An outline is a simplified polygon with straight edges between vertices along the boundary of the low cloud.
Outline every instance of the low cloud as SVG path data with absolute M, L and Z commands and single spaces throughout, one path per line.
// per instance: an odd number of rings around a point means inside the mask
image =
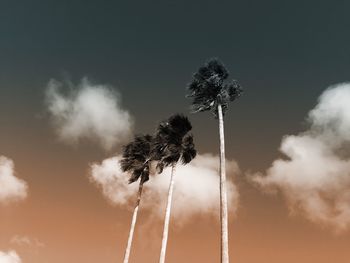
M 219 213 L 219 176 L 218 172 L 219 164 L 219 158 L 210 154 L 199 155 L 188 165 L 178 165 L 176 169 L 175 186 L 174 190 L 172 216 L 176 218 L 178 223 L 183 223 L 192 216 L 203 214 Z M 138 183 L 128 185 L 128 174 L 124 173 L 120 170 L 119 163 L 120 155 L 91 165 L 90 179 L 99 186 L 106 198 L 115 205 L 133 207 L 136 197 L 138 187 Z M 147 209 L 152 211 L 154 215 L 164 218 L 164 214 L 170 179 L 171 169 L 165 169 L 163 174 L 152 176 L 149 181 L 145 185 L 141 203 L 142 209 Z M 228 180 L 228 192 L 229 208 L 233 213 L 237 208 L 239 195 L 233 180 Z M 227 169 L 229 178 L 238 173 L 239 169 L 235 161 L 227 161 Z
M 14 245 L 32 247 L 36 247 L 41 248 L 45 247 L 45 244 L 40 241 L 36 238 L 32 238 L 27 236 L 16 235 L 11 238 L 10 243 Z
M 0 156 L 0 203 L 6 204 L 11 202 L 23 200 L 27 197 L 27 186 L 26 182 L 16 177 L 14 169 L 14 164 L 12 160 L 4 156 Z
M 21 263 L 22 261 L 21 259 L 15 251 L 12 250 L 7 252 L 0 251 L 0 263 Z
M 350 226 L 350 105 L 350 84 L 345 83 L 330 87 L 321 95 L 315 108 L 310 111 L 307 119 L 310 128 L 306 131 L 297 135 L 288 135 L 283 138 L 280 148 L 281 152 L 289 158 L 285 159 L 278 159 L 273 162 L 271 167 L 267 170 L 266 175 L 259 174 L 253 175 L 252 180 L 265 190 L 280 190 L 285 196 L 291 212 L 303 214 L 310 221 L 332 228 L 337 232 L 348 230 Z
M 55 80 L 51 80 L 48 85 L 46 91 L 46 103 L 49 114 L 57 135 L 61 141 L 71 144 L 75 144 L 81 140 L 89 140 L 97 143 L 106 150 L 110 149 L 115 145 L 122 143 L 128 138 L 132 128 L 132 119 L 128 111 L 121 107 L 121 96 L 109 86 L 103 85 L 92 84 L 87 78 L 83 78 L 79 85 L 74 86 L 70 83 L 62 83 Z M 63 92 L 64 85 L 68 86 L 67 93 Z

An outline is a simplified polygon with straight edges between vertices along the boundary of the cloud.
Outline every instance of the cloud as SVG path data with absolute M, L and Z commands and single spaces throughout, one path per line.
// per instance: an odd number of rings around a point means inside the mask
M 21 263 L 22 261 L 21 259 L 15 251 L 12 250 L 7 252 L 0 251 L 0 263 Z
M 22 246 L 34 247 L 38 247 L 42 248 L 45 247 L 45 244 L 40 241 L 36 238 L 31 238 L 27 236 L 24 236 L 16 235 L 11 238 L 10 243 L 15 245 Z
M 121 106 L 121 96 L 109 86 L 103 85 L 92 84 L 87 78 L 83 78 L 81 82 L 75 87 L 68 82 L 69 90 L 65 95 L 62 91 L 64 84 L 55 80 L 51 80 L 48 85 L 46 91 L 46 104 L 56 133 L 61 141 L 74 144 L 81 140 L 90 140 L 101 145 L 104 149 L 109 150 L 115 145 L 122 143 L 128 138 L 132 128 L 132 119 L 128 111 L 124 110 Z
M 18 201 L 26 198 L 27 194 L 27 183 L 22 180 L 16 177 L 15 176 L 14 168 L 14 164 L 12 160 L 3 156 L 0 156 L 0 203 L 6 204 L 14 201 Z
M 310 111 L 307 118 L 310 128 L 306 131 L 297 135 L 287 135 L 282 140 L 280 151 L 289 159 L 276 159 L 267 171 L 265 176 L 259 174 L 253 175 L 252 180 L 265 190 L 280 190 L 284 195 L 292 213 L 300 213 L 311 221 L 331 228 L 338 232 L 350 229 L 350 128 L 350 84 L 344 83 L 329 88 L 321 95 L 315 108 Z
M 182 223 L 194 215 L 219 213 L 219 177 L 218 172 L 219 158 L 210 154 L 199 155 L 189 164 L 185 166 L 179 164 L 176 168 L 175 186 L 173 200 L 172 216 L 176 218 L 178 223 Z M 128 185 L 128 175 L 121 171 L 118 163 L 120 156 L 104 160 L 102 163 L 95 163 L 91 165 L 90 179 L 99 186 L 102 191 L 104 196 L 115 205 L 133 207 L 136 197 L 138 187 L 138 183 Z M 145 184 L 143 195 L 141 203 L 142 209 L 147 209 L 152 211 L 156 215 L 163 219 L 170 179 L 170 169 L 165 169 L 163 174 L 151 177 L 149 182 Z M 228 191 L 229 209 L 233 212 L 237 210 L 239 194 L 231 178 L 228 182 Z M 229 178 L 238 173 L 239 169 L 235 161 L 227 161 L 227 169 Z

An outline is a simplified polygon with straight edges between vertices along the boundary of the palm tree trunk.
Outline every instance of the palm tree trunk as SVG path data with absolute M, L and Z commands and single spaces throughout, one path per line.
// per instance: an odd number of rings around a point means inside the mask
M 159 263 L 164 263 L 165 261 L 166 250 L 167 244 L 168 235 L 169 227 L 170 216 L 171 210 L 172 199 L 174 184 L 175 169 L 175 165 L 172 166 L 170 185 L 169 186 L 169 187 L 167 203 L 166 210 L 164 226 L 162 242 L 160 258 Z
M 219 123 L 220 145 L 220 208 L 221 230 L 221 263 L 229 263 L 228 235 L 228 219 L 227 198 L 226 181 L 225 158 L 225 154 L 224 131 L 224 125 L 222 107 L 220 103 L 218 106 Z
M 129 234 L 128 241 L 125 253 L 124 259 L 123 263 L 128 263 L 130 254 L 134 231 L 137 219 L 138 212 L 142 194 L 143 184 L 142 180 L 140 180 L 139 188 L 138 192 L 137 201 L 134 210 L 133 214 L 132 221 Z

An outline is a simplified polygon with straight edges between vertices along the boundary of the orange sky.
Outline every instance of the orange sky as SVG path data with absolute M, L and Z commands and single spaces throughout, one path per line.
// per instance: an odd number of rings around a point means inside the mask
M 103 262 L 122 262 L 132 212 L 125 208 L 113 207 L 103 198 L 101 193 L 87 178 L 88 163 L 104 158 L 94 152 L 84 153 L 56 143 L 51 143 L 52 152 L 48 155 L 38 149 L 30 154 L 26 151 L 21 154 L 8 154 L 15 160 L 17 175 L 29 183 L 29 197 L 22 202 L 1 208 L 0 243 L 2 250 L 15 249 L 26 263 L 47 263 L 72 262 L 76 263 Z M 239 177 L 240 206 L 235 219 L 230 214 L 230 253 L 232 262 L 252 263 L 258 261 L 265 263 L 275 263 L 284 262 L 327 263 L 331 262 L 346 263 L 350 255 L 348 247 L 350 240 L 349 234 L 335 235 L 330 231 L 308 222 L 300 216 L 289 216 L 287 208 L 281 195 L 265 195 L 246 183 L 243 177 Z M 168 247 L 167 262 L 217 262 L 219 258 L 219 221 L 213 216 L 197 216 L 184 226 L 176 226 L 172 221 Z M 157 262 L 159 255 L 162 224 L 160 220 L 149 221 L 148 213 L 141 208 L 130 262 Z M 10 243 L 11 238 L 16 235 L 39 240 L 44 246 Z M 42 158 L 42 163 L 32 160 Z

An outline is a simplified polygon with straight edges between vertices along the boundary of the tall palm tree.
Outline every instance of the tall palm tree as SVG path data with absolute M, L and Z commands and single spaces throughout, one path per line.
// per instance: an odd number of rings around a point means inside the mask
M 192 108 L 193 112 L 211 111 L 215 117 L 219 119 L 220 149 L 220 209 L 221 231 L 221 263 L 229 263 L 228 238 L 228 221 L 227 198 L 226 182 L 225 161 L 224 125 L 223 117 L 227 110 L 229 102 L 238 98 L 242 94 L 242 89 L 236 80 L 226 83 L 229 73 L 221 62 L 217 59 L 211 59 L 195 73 L 194 72 L 193 78 L 188 87 L 190 93 L 188 97 L 193 98 Z
M 130 254 L 134 231 L 136 223 L 142 193 L 143 185 L 145 182 L 149 180 L 150 163 L 151 159 L 150 157 L 152 144 L 152 136 L 148 135 L 135 136 L 135 140 L 124 146 L 123 151 L 122 158 L 120 161 L 121 170 L 124 172 L 128 172 L 131 176 L 128 183 L 133 183 L 140 179 L 139 186 L 136 203 L 133 214 L 129 235 L 123 263 L 128 263 Z
M 154 140 L 153 158 L 158 161 L 157 168 L 158 172 L 161 173 L 165 167 L 172 167 L 171 173 L 171 177 L 168 194 L 164 226 L 160 258 L 159 262 L 164 263 L 165 259 L 168 235 L 170 217 L 175 175 L 175 167 L 179 160 L 181 160 L 182 164 L 187 164 L 196 157 L 196 152 L 193 141 L 193 136 L 189 132 L 192 128 L 191 124 L 185 116 L 177 114 L 172 116 L 167 120 L 160 123 L 157 130 Z

